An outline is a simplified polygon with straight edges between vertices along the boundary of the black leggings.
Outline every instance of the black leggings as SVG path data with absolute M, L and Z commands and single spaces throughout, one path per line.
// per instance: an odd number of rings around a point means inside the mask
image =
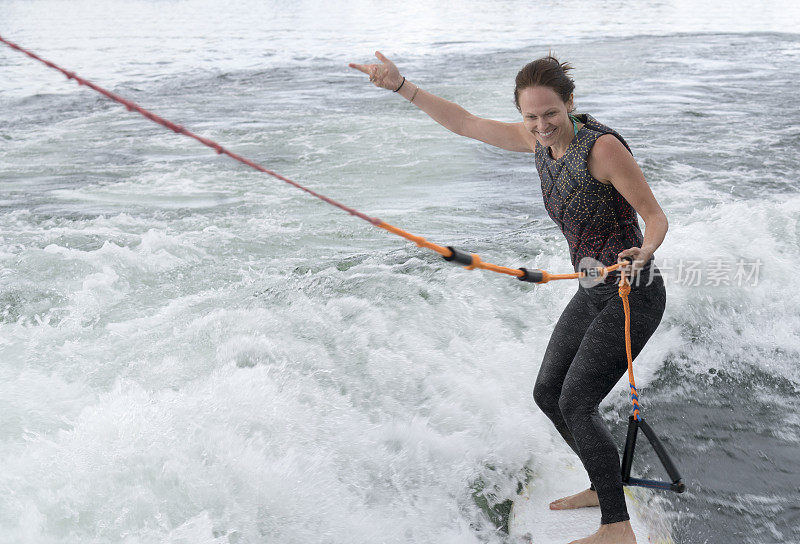
M 599 404 L 628 369 L 624 337 L 624 311 L 617 284 L 601 284 L 588 289 L 581 286 L 565 308 L 554 329 L 544 356 L 533 393 L 535 402 L 552 421 L 561 435 L 581 460 L 598 495 L 601 509 L 601 523 L 606 524 L 629 520 L 623 490 L 618 449 L 598 411 Z M 665 308 L 666 294 L 663 281 L 656 266 L 651 261 L 647 271 L 641 274 L 628 296 L 630 302 L 632 356 L 636 357 L 659 324 Z

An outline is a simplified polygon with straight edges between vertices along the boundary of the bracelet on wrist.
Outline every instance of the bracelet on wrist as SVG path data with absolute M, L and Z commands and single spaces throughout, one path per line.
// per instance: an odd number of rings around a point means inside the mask
M 405 82 L 405 77 L 403 77 L 403 80 L 398 88 L 393 91 L 394 92 L 396 93 L 397 92 L 401 89 Z
M 410 99 L 410 102 L 413 102 L 416 96 L 418 91 L 419 91 L 419 87 L 415 85 L 415 89 Z

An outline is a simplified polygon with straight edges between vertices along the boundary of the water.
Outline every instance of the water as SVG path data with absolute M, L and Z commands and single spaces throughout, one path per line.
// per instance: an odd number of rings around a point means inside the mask
M 526 469 L 541 477 L 569 453 L 532 402 L 531 389 L 550 331 L 575 285 L 563 282 L 534 287 L 483 272 L 466 272 L 314 199 L 132 114 L 6 47 L 0 51 L 0 484 L 0 542 L 331 542 L 504 542 L 472 496 L 479 481 L 499 504 L 511 496 Z M 576 105 L 625 135 L 671 224 L 667 239 L 655 256 L 667 276 L 668 303 L 663 323 L 635 365 L 645 413 L 684 472 L 690 492 L 659 499 L 676 543 L 800 543 L 799 388 L 800 321 L 794 268 L 798 258 L 798 76 L 800 11 L 793 2 L 638 2 L 492 3 L 243 2 L 232 6 L 209 2 L 0 2 L 0 34 L 311 188 L 438 243 L 458 245 L 500 264 L 569 271 L 566 243 L 543 209 L 532 159 L 452 136 L 398 96 L 372 88 L 345 64 L 368 61 L 378 47 L 413 81 L 486 117 L 514 121 L 513 76 L 524 63 L 552 49 L 575 66 Z M 623 382 L 601 407 L 621 444 L 629 407 Z M 660 469 L 643 447 L 635 471 L 660 478 Z M 737 268 L 752 273 L 758 259 L 757 277 L 736 279 Z

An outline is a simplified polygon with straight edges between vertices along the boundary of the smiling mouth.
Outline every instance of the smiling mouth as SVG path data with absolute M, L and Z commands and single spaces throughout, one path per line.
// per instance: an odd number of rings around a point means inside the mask
M 538 132 L 542 137 L 546 138 L 550 136 L 555 132 L 556 128 L 555 128 L 548 132 Z

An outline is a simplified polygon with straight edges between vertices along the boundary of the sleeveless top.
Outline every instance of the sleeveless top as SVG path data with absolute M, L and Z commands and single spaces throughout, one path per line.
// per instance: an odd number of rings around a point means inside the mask
M 590 151 L 597 139 L 604 134 L 614 134 L 630 152 L 630 148 L 620 134 L 597 121 L 589 113 L 575 116 L 584 124 L 573 138 L 564 155 L 558 159 L 553 159 L 550 154 L 550 148 L 542 146 L 537 140 L 535 152 L 535 162 L 540 179 L 545 208 L 553 221 L 559 226 L 567 240 L 574 270 L 578 271 L 579 262 L 585 257 L 590 257 L 608 266 L 616 264 L 618 253 L 631 247 L 640 247 L 643 240 L 635 209 L 611 184 L 604 184 L 592 177 L 588 170 L 588 159 Z M 619 274 L 615 272 L 605 282 L 611 282 Z

